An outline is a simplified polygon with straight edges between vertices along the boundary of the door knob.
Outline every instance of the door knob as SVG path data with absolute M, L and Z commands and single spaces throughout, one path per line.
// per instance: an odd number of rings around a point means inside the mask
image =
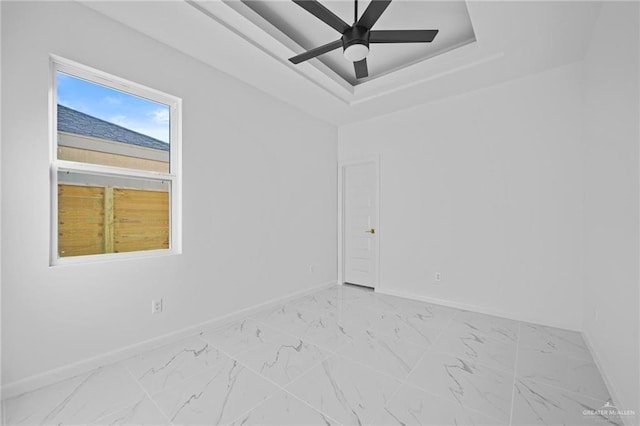
M 368 233 L 375 234 L 375 229 L 373 228 L 372 227 L 371 229 L 364 232 Z

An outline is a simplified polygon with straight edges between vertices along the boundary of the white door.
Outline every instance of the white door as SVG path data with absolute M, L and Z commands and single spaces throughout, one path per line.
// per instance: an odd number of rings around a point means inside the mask
M 343 183 L 343 266 L 343 282 L 375 288 L 377 284 L 377 256 L 378 232 L 377 228 L 378 214 L 377 163 L 373 162 L 362 163 L 344 166 L 342 175 Z

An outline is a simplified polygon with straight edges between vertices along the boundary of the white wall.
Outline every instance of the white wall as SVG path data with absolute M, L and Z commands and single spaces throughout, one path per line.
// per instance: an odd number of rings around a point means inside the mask
M 634 410 L 640 414 L 640 396 L 638 388 L 640 378 L 639 331 L 639 231 L 639 125 L 640 121 L 639 98 L 639 8 L 636 2 L 604 2 L 585 61 L 585 114 L 584 163 L 585 169 L 584 216 L 585 244 L 584 331 L 620 409 Z
M 2 310 L 2 245 L 0 242 L 0 324 L 1 326 Z M 2 198 L 0 195 L 0 241 L 2 241 Z M 0 189 L 2 186 L 2 144 L 0 143 Z M 0 367 L 2 366 L 2 328 L 0 325 Z M 2 44 L 0 41 L 0 82 L 2 79 Z M 2 33 L 2 8 L 0 5 L 0 36 Z M 0 101 L 0 130 L 2 127 L 2 104 Z M 3 407 L 0 403 L 0 418 L 4 419 Z M 2 99 L 2 84 L 0 83 L 0 99 Z M 0 383 L 2 383 L 2 368 L 0 368 Z M 0 398 L 2 398 L 2 392 L 0 387 Z M 1 142 L 1 133 L 0 135 L 0 142 Z
M 91 357 L 191 326 L 246 307 L 336 279 L 336 129 L 306 115 L 238 81 L 73 2 L 2 2 L 2 297 L 2 379 L 7 384 Z M 183 98 L 183 254 L 179 256 L 65 267 L 49 267 L 49 179 L 48 86 L 50 52 Z M 150 300 L 164 297 L 165 313 L 150 315 Z M 315 273 L 310 275 L 308 265 L 315 264 Z
M 580 146 L 581 124 L 580 65 L 570 65 L 500 85 L 340 128 L 338 154 L 340 160 L 380 155 L 381 167 L 380 268 L 381 290 L 416 296 L 504 316 L 575 329 L 581 326 L 581 250 L 582 244 L 581 195 L 582 191 Z M 434 272 L 442 272 L 442 282 L 434 282 Z

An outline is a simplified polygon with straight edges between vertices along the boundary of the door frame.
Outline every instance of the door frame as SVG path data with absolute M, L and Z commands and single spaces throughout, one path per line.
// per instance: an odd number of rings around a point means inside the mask
M 374 282 L 373 286 L 374 290 L 378 289 L 380 285 L 380 231 L 381 227 L 380 212 L 381 197 L 380 190 L 380 160 L 378 155 L 374 157 L 368 157 L 360 159 L 342 160 L 338 162 L 338 264 L 338 284 L 343 286 L 345 273 L 344 274 L 345 261 L 344 257 L 345 253 L 344 246 L 344 219 L 345 215 L 344 208 L 344 199 L 345 195 L 344 186 L 344 172 L 347 167 L 364 164 L 374 163 L 375 172 L 375 192 L 377 199 L 376 208 L 375 208 L 377 219 L 376 228 L 376 233 L 378 237 L 375 244 L 374 257 L 376 264 L 376 270 L 374 274 Z

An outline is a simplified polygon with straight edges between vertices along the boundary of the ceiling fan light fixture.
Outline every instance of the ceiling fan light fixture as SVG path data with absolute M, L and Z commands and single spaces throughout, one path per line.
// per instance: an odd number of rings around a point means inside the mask
M 350 45 L 345 48 L 343 53 L 345 58 L 346 59 L 351 62 L 358 62 L 366 58 L 369 52 L 369 47 L 364 44 L 356 43 Z

